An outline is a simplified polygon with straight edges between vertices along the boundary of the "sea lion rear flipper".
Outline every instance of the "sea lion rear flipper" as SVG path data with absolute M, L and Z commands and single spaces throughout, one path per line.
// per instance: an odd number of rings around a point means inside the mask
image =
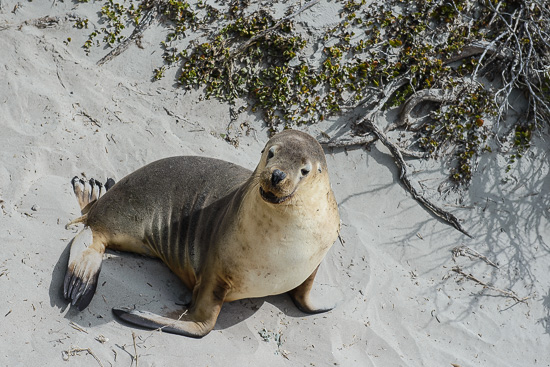
M 87 307 L 94 295 L 105 249 L 103 243 L 93 239 L 92 231 L 89 227 L 85 227 L 72 241 L 67 271 L 65 277 L 63 289 L 64 293 L 64 297 L 80 310 L 82 310 Z
M 105 191 L 111 190 L 110 189 L 111 187 L 115 185 L 115 180 L 111 178 L 108 178 L 105 184 L 104 183 Z
M 104 185 L 99 181 L 92 178 L 89 180 L 85 180 L 76 176 L 70 181 L 73 187 L 73 191 L 78 201 L 83 215 L 87 213 L 93 204 L 108 190 L 113 186 L 114 186 L 115 182 L 112 178 L 108 178 L 107 182 Z
M 213 329 L 229 288 L 224 284 L 213 285 L 213 283 L 203 282 L 208 285 L 205 289 L 200 289 L 197 293 L 197 298 L 189 310 L 185 312 L 177 319 L 170 318 L 162 316 L 149 312 L 126 308 L 113 308 L 112 310 L 115 315 L 121 319 L 132 324 L 143 327 L 153 329 L 160 329 L 165 332 L 196 338 L 201 338 L 206 335 Z
M 332 310 L 335 306 L 327 307 L 317 307 L 313 305 L 310 299 L 310 293 L 319 265 L 310 276 L 299 286 L 288 292 L 290 296 L 294 303 L 302 312 L 310 314 L 314 314 L 326 312 Z

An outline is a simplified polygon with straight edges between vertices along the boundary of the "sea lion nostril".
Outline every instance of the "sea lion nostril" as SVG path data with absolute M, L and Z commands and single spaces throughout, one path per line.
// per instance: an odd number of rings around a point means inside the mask
M 273 186 L 277 186 L 286 176 L 286 174 L 282 171 L 278 169 L 275 169 L 272 174 L 271 181 Z

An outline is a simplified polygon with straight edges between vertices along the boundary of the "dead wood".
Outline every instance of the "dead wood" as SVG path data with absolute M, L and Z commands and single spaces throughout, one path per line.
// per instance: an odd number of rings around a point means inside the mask
M 137 41 L 141 37 L 144 32 L 152 23 L 156 18 L 159 12 L 159 7 L 161 4 L 161 0 L 153 1 L 151 5 L 144 15 L 139 23 L 133 31 L 131 35 L 118 44 L 115 48 L 97 62 L 96 64 L 100 66 L 110 61 L 117 56 L 124 52 L 129 46 L 133 42 Z
M 369 128 L 377 137 L 390 151 L 400 171 L 400 180 L 411 195 L 427 209 L 435 215 L 451 225 L 472 239 L 474 237 L 464 229 L 457 218 L 452 214 L 440 208 L 429 200 L 420 195 L 413 186 L 410 179 L 407 174 L 407 166 L 404 160 L 402 150 L 396 145 L 390 141 L 384 133 L 373 121 L 372 114 L 369 118 L 365 117 L 360 120 L 361 124 Z
M 523 303 L 530 298 L 529 296 L 521 298 L 514 292 L 509 290 L 504 290 L 496 287 L 488 283 L 482 281 L 471 275 L 473 274 L 465 273 L 458 265 L 451 270 L 463 276 L 467 279 L 471 280 L 481 285 L 485 288 L 493 290 L 498 292 L 502 294 L 506 297 L 512 298 L 519 303 Z

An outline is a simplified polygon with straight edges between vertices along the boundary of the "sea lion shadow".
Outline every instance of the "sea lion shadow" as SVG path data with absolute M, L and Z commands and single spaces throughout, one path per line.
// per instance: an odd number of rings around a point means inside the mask
M 63 291 L 63 285 L 65 273 L 67 266 L 70 253 L 70 249 L 73 239 L 71 239 L 66 246 L 59 257 L 57 262 L 53 268 L 51 278 L 49 289 L 50 304 L 52 307 L 56 307 L 60 309 L 60 312 L 64 312 L 70 303 L 64 298 Z
M 140 309 L 176 318 L 186 309 L 185 304 L 190 301 L 192 292 L 185 287 L 173 273 L 163 265 L 161 261 L 130 253 L 124 253 L 124 256 L 108 259 L 100 283 L 108 283 L 107 290 L 103 287 L 103 294 L 111 293 L 112 289 L 120 287 L 129 288 L 125 292 L 136 288 L 140 270 L 137 264 L 142 261 L 147 267 L 155 269 L 155 279 L 162 279 L 159 293 L 162 303 L 136 306 Z M 84 321 L 91 326 L 95 326 L 115 320 L 132 328 L 143 329 L 135 325 L 119 320 L 112 315 L 104 313 L 109 307 L 132 306 L 120 304 L 106 305 L 95 311 L 103 316 L 99 318 L 94 314 L 80 311 L 66 300 L 63 294 L 63 284 L 72 242 L 71 239 L 61 253 L 57 262 L 53 269 L 49 289 L 50 305 L 59 309 L 61 314 L 69 308 L 64 317 L 70 320 L 76 319 L 80 322 Z M 267 303 L 273 306 L 289 317 L 297 318 L 309 316 L 296 307 L 287 293 L 277 295 L 255 298 L 247 298 L 225 303 L 218 317 L 214 330 L 223 330 L 239 324 L 251 317 Z M 112 277 L 111 271 L 125 273 L 124 276 Z M 125 278 L 125 287 L 117 281 L 120 277 Z M 167 305 L 170 309 L 163 308 L 162 304 Z M 149 291 L 144 286 L 143 291 Z M 107 250 L 108 253 L 116 253 Z M 97 291 L 94 297 L 98 297 Z M 134 296 L 139 297 L 139 293 Z
M 252 299 L 243 299 L 230 302 L 224 304 L 215 325 L 214 330 L 224 330 L 240 323 L 251 317 L 260 309 L 264 302 L 264 298 L 256 298 Z
M 240 323 L 251 317 L 264 306 L 265 303 L 270 304 L 276 308 L 285 315 L 289 317 L 296 318 L 306 317 L 310 315 L 301 311 L 294 305 L 294 304 L 288 294 L 278 294 L 280 295 L 275 295 L 258 298 L 250 298 L 238 300 L 231 302 L 225 303 L 218 317 L 214 330 L 224 330 Z
M 125 252 L 124 255 L 104 260 L 103 266 L 104 270 L 100 276 L 100 284 L 108 283 L 106 287 L 98 286 L 98 291 L 109 299 L 113 298 L 111 293 L 117 288 L 124 293 L 130 293 L 134 290 L 139 288 L 143 281 L 136 278 L 141 278 L 138 263 L 144 263 L 146 268 L 154 270 L 155 275 L 150 281 L 158 286 L 160 302 L 154 302 L 147 305 L 135 306 L 139 309 L 174 318 L 186 310 L 186 305 L 191 299 L 192 292 L 183 285 L 179 280 L 160 260 Z M 70 301 L 66 300 L 63 294 L 63 284 L 70 253 L 72 239 L 64 249 L 52 271 L 49 289 L 50 305 L 59 309 L 60 313 L 67 311 L 64 316 L 66 319 L 73 320 L 92 326 L 97 326 L 114 320 L 131 328 L 148 330 L 118 319 L 108 312 L 108 308 L 123 306 L 132 306 L 131 295 L 122 298 L 128 299 L 128 304 L 113 304 L 94 306 L 94 299 L 91 305 L 95 310 L 88 312 L 79 311 L 77 307 L 71 306 Z M 284 295 L 262 298 L 244 299 L 224 304 L 217 321 L 214 330 L 222 330 L 235 325 L 251 317 L 263 304 L 266 298 L 276 299 L 270 303 L 292 305 L 289 298 L 287 303 L 276 298 L 284 299 L 289 296 Z M 143 293 L 150 292 L 147 287 L 143 287 Z M 97 291 L 93 298 L 101 298 Z M 117 254 L 117 252 L 107 250 L 107 253 Z M 120 282 L 120 278 L 124 278 L 124 284 Z M 141 297 L 137 292 L 134 297 Z M 117 277 L 113 276 L 113 272 L 119 275 Z

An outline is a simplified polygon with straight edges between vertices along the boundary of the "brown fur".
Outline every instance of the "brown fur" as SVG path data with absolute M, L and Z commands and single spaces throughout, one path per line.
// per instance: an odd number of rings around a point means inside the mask
M 270 139 L 254 172 L 224 161 L 199 157 L 174 157 L 151 163 L 124 178 L 93 203 L 82 198 L 81 188 L 75 190 L 82 208 L 86 208 L 87 214 L 79 219 L 87 225 L 85 231 L 91 231 L 92 244 L 83 243 L 91 235 L 81 237 L 71 255 L 65 283 L 65 296 L 82 309 L 91 301 L 99 273 L 97 257 L 102 255 L 106 248 L 135 252 L 160 258 L 178 275 L 186 286 L 193 291 L 193 300 L 187 313 L 179 321 L 136 310 L 114 309 L 115 314 L 125 320 L 147 327 L 160 327 L 167 331 L 200 338 L 213 328 L 223 302 L 249 297 L 257 297 L 288 292 L 301 310 L 312 313 L 326 311 L 311 305 L 309 294 L 319 264 L 337 237 L 339 226 L 338 208 L 330 186 L 324 152 L 314 138 L 302 132 L 287 130 Z

